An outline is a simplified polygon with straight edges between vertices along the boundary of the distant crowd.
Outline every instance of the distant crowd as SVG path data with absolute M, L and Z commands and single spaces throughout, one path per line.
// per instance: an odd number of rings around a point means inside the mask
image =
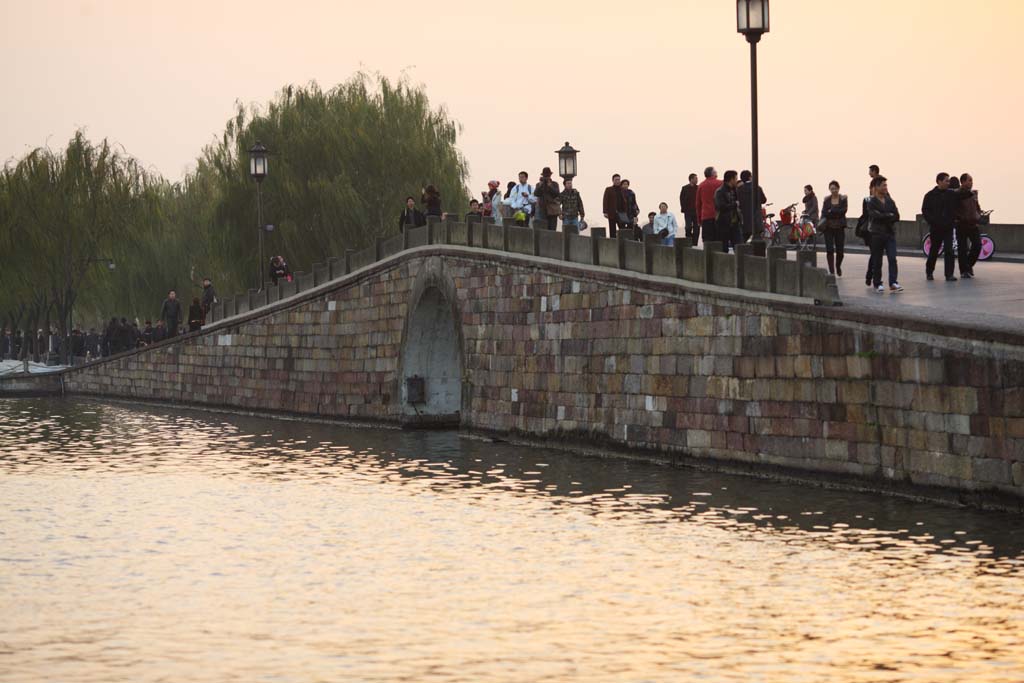
M 211 279 L 205 278 L 202 283 L 202 294 L 193 298 L 186 315 L 175 290 L 170 290 L 161 307 L 159 316 L 155 324 L 147 319 L 141 328 L 138 320 L 130 321 L 125 317 L 113 317 L 99 330 L 93 326 L 86 331 L 75 325 L 66 337 L 60 335 L 56 326 L 51 326 L 48 333 L 39 328 L 34 336 L 20 329 L 6 328 L 0 342 L 0 360 L 27 360 L 39 363 L 84 361 L 109 356 L 133 349 L 145 347 L 185 333 L 200 330 L 217 298 Z

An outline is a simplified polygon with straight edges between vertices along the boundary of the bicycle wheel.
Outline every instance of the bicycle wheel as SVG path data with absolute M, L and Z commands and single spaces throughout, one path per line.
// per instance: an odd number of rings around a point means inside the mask
M 922 250 L 927 257 L 930 253 L 931 245 L 931 238 L 930 233 L 925 235 L 922 241 Z
M 978 259 L 982 261 L 990 259 L 995 252 L 995 243 L 990 236 L 986 234 L 980 235 L 981 241 L 981 250 Z

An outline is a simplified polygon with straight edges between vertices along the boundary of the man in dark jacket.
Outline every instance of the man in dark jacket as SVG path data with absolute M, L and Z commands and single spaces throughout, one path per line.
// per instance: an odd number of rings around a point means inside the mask
M 416 203 L 414 197 L 410 196 L 406 198 L 406 208 L 401 214 L 399 218 L 399 231 L 404 232 L 406 226 L 421 227 L 426 225 L 426 219 L 423 213 L 416 208 Z
M 168 294 L 168 298 L 164 301 L 161 310 L 160 319 L 164 321 L 167 337 L 172 338 L 176 336 L 182 319 L 182 311 L 180 303 L 177 299 L 175 290 L 170 290 Z
M 626 228 L 629 224 L 626 218 L 626 201 L 621 186 L 621 178 L 620 174 L 613 174 L 612 179 L 612 185 L 606 188 L 603 197 L 603 212 L 609 223 L 609 237 L 615 238 L 617 234 L 617 228 Z
M 722 250 L 728 254 L 730 244 L 734 246 L 742 241 L 742 220 L 738 203 L 736 189 L 739 183 L 738 174 L 735 170 L 728 170 L 725 174 L 723 184 L 716 189 L 714 196 L 714 205 L 716 213 L 715 223 L 715 230 L 722 243 Z
M 960 176 L 959 204 L 956 217 L 957 229 L 958 253 L 961 277 L 968 279 L 975 277 L 973 269 L 979 258 L 981 250 L 980 225 L 982 214 L 978 199 L 978 193 L 973 190 L 973 178 L 967 172 Z
M 939 252 L 944 249 L 944 271 L 946 281 L 957 281 L 954 274 L 955 264 L 955 256 L 952 244 L 956 212 L 961 198 L 956 191 L 949 189 L 949 173 L 942 172 L 936 175 L 936 186 L 923 196 L 922 213 L 929 226 L 930 238 L 930 248 L 926 263 L 926 280 L 934 280 L 934 272 Z
M 737 198 L 740 204 L 740 208 L 743 218 L 743 226 L 744 242 L 752 237 L 757 238 L 761 235 L 763 228 L 763 218 L 761 208 L 767 201 L 763 190 L 759 185 L 756 189 L 757 197 L 757 207 L 751 207 L 751 201 L 754 190 L 752 179 L 752 173 L 745 169 L 740 175 L 741 183 L 737 190 Z
M 691 242 L 694 247 L 698 244 L 700 233 L 700 225 L 697 217 L 696 208 L 696 201 L 698 185 L 698 177 L 696 173 L 691 173 L 688 178 L 688 183 L 682 187 L 680 194 L 680 210 L 685 222 L 685 235 Z
M 209 277 L 203 279 L 202 289 L 203 288 L 201 300 L 203 319 L 203 325 L 205 321 L 212 307 L 217 301 L 217 296 L 211 280 Z

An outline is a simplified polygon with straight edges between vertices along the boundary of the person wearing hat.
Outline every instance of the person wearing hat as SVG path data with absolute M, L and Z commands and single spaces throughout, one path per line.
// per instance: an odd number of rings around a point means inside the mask
M 559 201 L 560 189 L 558 184 L 552 178 L 552 170 L 548 167 L 544 167 L 535 191 L 538 207 L 538 219 L 545 220 L 547 229 L 554 231 L 557 227 L 557 221 L 561 211 L 561 206 Z
M 488 182 L 488 190 L 482 192 L 483 206 L 483 216 L 488 216 L 493 218 L 496 225 L 502 225 L 501 201 L 502 197 L 499 188 L 501 183 L 497 180 L 492 180 Z

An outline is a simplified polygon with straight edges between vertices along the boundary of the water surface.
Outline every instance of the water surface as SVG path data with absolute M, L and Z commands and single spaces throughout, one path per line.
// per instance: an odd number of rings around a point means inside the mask
M 0 400 L 0 681 L 682 681 L 1024 681 L 1024 540 L 1019 517 L 672 468 L 468 440 L 453 433 L 406 433 L 80 401 Z

